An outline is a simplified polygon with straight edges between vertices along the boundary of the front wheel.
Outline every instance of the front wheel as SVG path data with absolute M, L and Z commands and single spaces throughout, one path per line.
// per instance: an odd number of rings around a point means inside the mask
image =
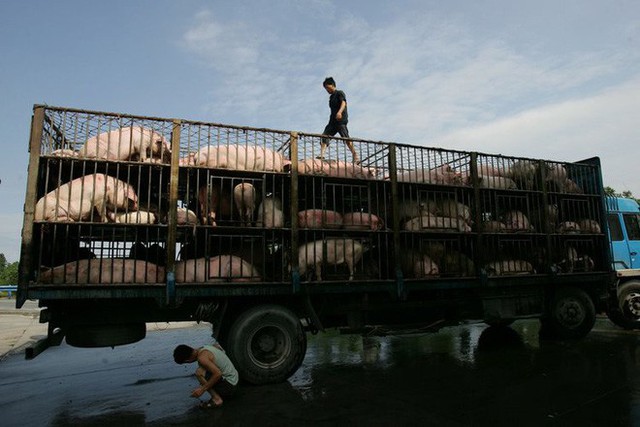
M 307 343 L 306 336 L 299 319 L 292 311 L 284 307 L 275 305 L 262 305 L 251 308 L 240 315 L 231 326 L 227 339 L 227 351 L 239 372 L 241 379 L 253 384 L 263 384 L 280 382 L 284 381 L 300 367 L 305 356 Z
M 617 300 L 618 306 L 610 309 L 607 314 L 610 320 L 615 324 L 626 329 L 640 329 L 640 281 L 631 281 L 619 286 L 617 293 Z
M 556 290 L 552 298 L 545 318 L 541 319 L 542 323 L 541 333 L 545 336 L 554 338 L 569 339 L 577 339 L 586 336 L 594 326 L 596 317 L 595 312 L 595 307 L 592 300 L 584 290 L 573 287 L 563 287 Z

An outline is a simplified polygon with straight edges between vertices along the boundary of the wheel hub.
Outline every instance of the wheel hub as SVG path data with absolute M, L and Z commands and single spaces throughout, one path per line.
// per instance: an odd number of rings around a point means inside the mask
M 624 304 L 626 308 L 631 315 L 635 317 L 640 317 L 640 293 L 635 292 L 631 292 L 626 296 L 624 300 Z
M 585 316 L 584 310 L 579 302 L 575 300 L 571 299 L 567 299 L 560 302 L 559 306 L 558 315 L 560 321 L 564 324 L 568 326 L 576 326 L 580 324 L 584 320 Z
M 266 369 L 272 369 L 286 362 L 288 356 L 292 348 L 292 344 L 287 334 L 283 330 L 276 326 L 263 326 L 255 331 L 248 343 L 248 354 L 254 364 Z

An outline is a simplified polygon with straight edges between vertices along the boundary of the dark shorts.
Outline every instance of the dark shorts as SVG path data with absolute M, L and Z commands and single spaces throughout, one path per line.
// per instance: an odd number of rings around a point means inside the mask
M 228 398 L 232 396 L 235 392 L 237 388 L 237 385 L 233 385 L 224 379 L 220 379 L 212 388 L 221 396 L 224 398 Z M 211 373 L 207 371 L 204 379 L 208 381 L 211 376 Z
M 334 122 L 329 122 L 323 131 L 323 135 L 333 136 L 337 133 L 344 138 L 349 138 L 349 132 L 346 124 L 341 124 Z M 322 142 L 328 145 L 331 139 L 328 138 L 323 138 Z

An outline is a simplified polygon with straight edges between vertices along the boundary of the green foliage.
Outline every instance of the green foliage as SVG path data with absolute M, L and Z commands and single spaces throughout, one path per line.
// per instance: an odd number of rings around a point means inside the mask
M 11 263 L 7 263 L 6 258 L 3 254 L 0 253 L 0 285 L 14 285 L 18 283 L 18 262 Z
M 604 192 L 606 196 L 617 197 L 621 197 L 635 200 L 636 202 L 640 204 L 640 199 L 637 198 L 633 196 L 632 192 L 627 190 L 620 193 L 616 192 L 616 190 L 611 187 L 606 186 L 605 188 L 604 186 Z

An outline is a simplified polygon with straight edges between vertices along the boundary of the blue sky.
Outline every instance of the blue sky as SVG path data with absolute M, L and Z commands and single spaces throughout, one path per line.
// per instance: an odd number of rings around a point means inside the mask
M 27 146 L 32 105 L 38 103 L 60 106 L 320 133 L 328 117 L 327 96 L 320 83 L 331 74 L 348 96 L 351 134 L 359 138 L 568 161 L 601 156 L 605 185 L 640 195 L 637 167 L 640 151 L 637 118 L 640 107 L 640 2 L 632 0 L 573 0 L 401 1 L 258 0 L 244 1 L 159 0 L 135 1 L 6 1 L 0 2 L 0 120 L 3 154 L 0 158 L 0 250 L 11 262 L 18 259 L 27 168 Z

